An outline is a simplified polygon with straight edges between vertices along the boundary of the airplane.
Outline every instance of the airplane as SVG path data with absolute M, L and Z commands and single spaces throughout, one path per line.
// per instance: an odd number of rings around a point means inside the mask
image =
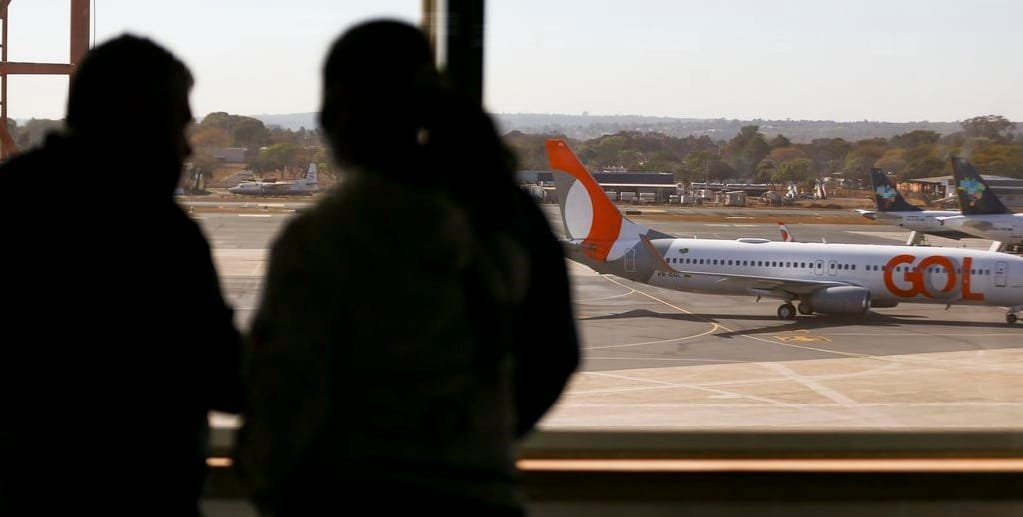
M 955 239 L 969 238 L 974 236 L 960 231 L 951 231 L 943 227 L 938 218 L 962 215 L 958 211 L 938 210 L 924 210 L 907 202 L 880 168 L 871 168 L 870 174 L 877 210 L 855 210 L 866 218 L 880 222 L 909 229 L 911 233 L 905 245 L 918 245 L 923 243 L 925 234 Z
M 262 195 L 266 196 L 281 195 L 311 195 L 319 190 L 317 175 L 317 167 L 315 163 L 310 163 L 305 176 L 301 180 L 289 181 L 249 181 L 241 182 L 237 186 L 228 188 L 229 193 L 248 195 Z
M 961 215 L 939 218 L 940 223 L 947 229 L 964 232 L 974 236 L 994 240 L 991 250 L 996 251 L 1008 247 L 1019 248 L 1023 243 L 1023 214 L 1015 214 L 1000 201 L 975 168 L 966 159 L 956 156 L 951 156 L 957 194 L 960 201 Z
M 800 242 L 802 241 L 797 241 L 795 237 L 784 222 L 778 222 L 778 229 L 781 235 L 781 240 L 784 242 Z M 827 243 L 826 238 L 822 237 L 822 243 Z
M 741 238 L 734 240 L 679 238 L 635 223 L 622 215 L 563 140 L 551 139 L 544 142 L 554 178 L 566 238 L 564 245 L 568 257 L 597 271 L 662 288 L 687 292 L 726 295 L 749 295 L 783 300 L 776 313 L 781 320 L 794 320 L 797 314 L 863 315 L 872 307 L 894 307 L 903 302 L 941 304 L 947 307 L 959 304 L 1008 307 L 1006 321 L 1012 325 L 1023 308 L 1023 258 L 996 252 L 961 249 L 933 250 L 909 246 L 780 242 L 759 238 Z
M 782 222 L 778 222 L 778 227 L 783 242 L 796 242 L 794 237 L 788 228 L 787 225 Z

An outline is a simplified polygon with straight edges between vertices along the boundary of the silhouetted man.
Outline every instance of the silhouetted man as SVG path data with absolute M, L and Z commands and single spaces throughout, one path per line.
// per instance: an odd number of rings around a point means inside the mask
M 222 296 L 205 236 L 172 199 L 184 160 L 190 152 L 184 131 L 192 118 L 188 103 L 192 75 L 178 59 L 149 40 L 124 35 L 94 48 L 86 57 L 71 80 L 65 133 L 50 135 L 41 149 L 22 154 L 0 168 L 0 271 L 3 275 L 0 305 L 0 514 L 78 514 L 195 515 L 204 479 L 208 410 L 239 411 L 242 403 L 238 377 L 239 337 Z

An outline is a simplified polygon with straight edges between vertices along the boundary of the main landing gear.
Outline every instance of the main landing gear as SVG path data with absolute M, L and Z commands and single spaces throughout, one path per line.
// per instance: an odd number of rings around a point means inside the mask
M 796 307 L 790 303 L 786 302 L 780 306 L 777 310 L 777 314 L 779 319 L 784 320 L 794 320 L 796 313 Z
M 1011 325 L 1016 323 L 1019 318 L 1016 313 L 1023 311 L 1023 305 L 1009 307 L 1006 316 L 1006 322 Z
M 812 305 L 807 301 L 799 301 L 798 306 L 794 306 L 791 302 L 787 302 L 778 307 L 777 314 L 779 319 L 784 320 L 792 320 L 796 319 L 796 313 L 804 315 L 810 315 L 814 313 Z
M 809 302 L 805 301 L 801 301 L 797 307 L 798 312 L 803 315 L 810 315 L 814 313 L 813 307 Z

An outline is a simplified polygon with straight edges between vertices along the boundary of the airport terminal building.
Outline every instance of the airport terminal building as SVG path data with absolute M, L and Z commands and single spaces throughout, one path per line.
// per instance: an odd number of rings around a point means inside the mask
M 661 172 L 612 172 L 606 171 L 593 173 L 593 175 L 609 198 L 613 201 L 645 203 L 660 203 L 677 202 L 680 191 L 680 185 L 676 183 L 673 174 Z M 526 188 L 537 199 L 544 202 L 557 202 L 554 184 L 553 173 L 549 171 L 521 171 L 517 173 L 518 183 Z
M 955 198 L 954 185 L 954 179 L 952 175 L 944 176 L 906 180 L 899 183 L 898 188 L 903 191 L 925 195 L 933 199 Z M 1003 203 L 1008 207 L 1016 209 L 1023 209 L 1023 179 L 986 174 L 981 176 Z

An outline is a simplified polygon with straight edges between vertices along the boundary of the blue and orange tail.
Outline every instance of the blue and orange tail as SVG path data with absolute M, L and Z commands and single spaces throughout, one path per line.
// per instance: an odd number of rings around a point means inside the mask
M 1007 214 L 1013 213 L 1002 203 L 988 186 L 974 166 L 964 158 L 952 155 L 951 159 L 954 175 L 956 192 L 959 196 L 961 212 L 966 215 Z

